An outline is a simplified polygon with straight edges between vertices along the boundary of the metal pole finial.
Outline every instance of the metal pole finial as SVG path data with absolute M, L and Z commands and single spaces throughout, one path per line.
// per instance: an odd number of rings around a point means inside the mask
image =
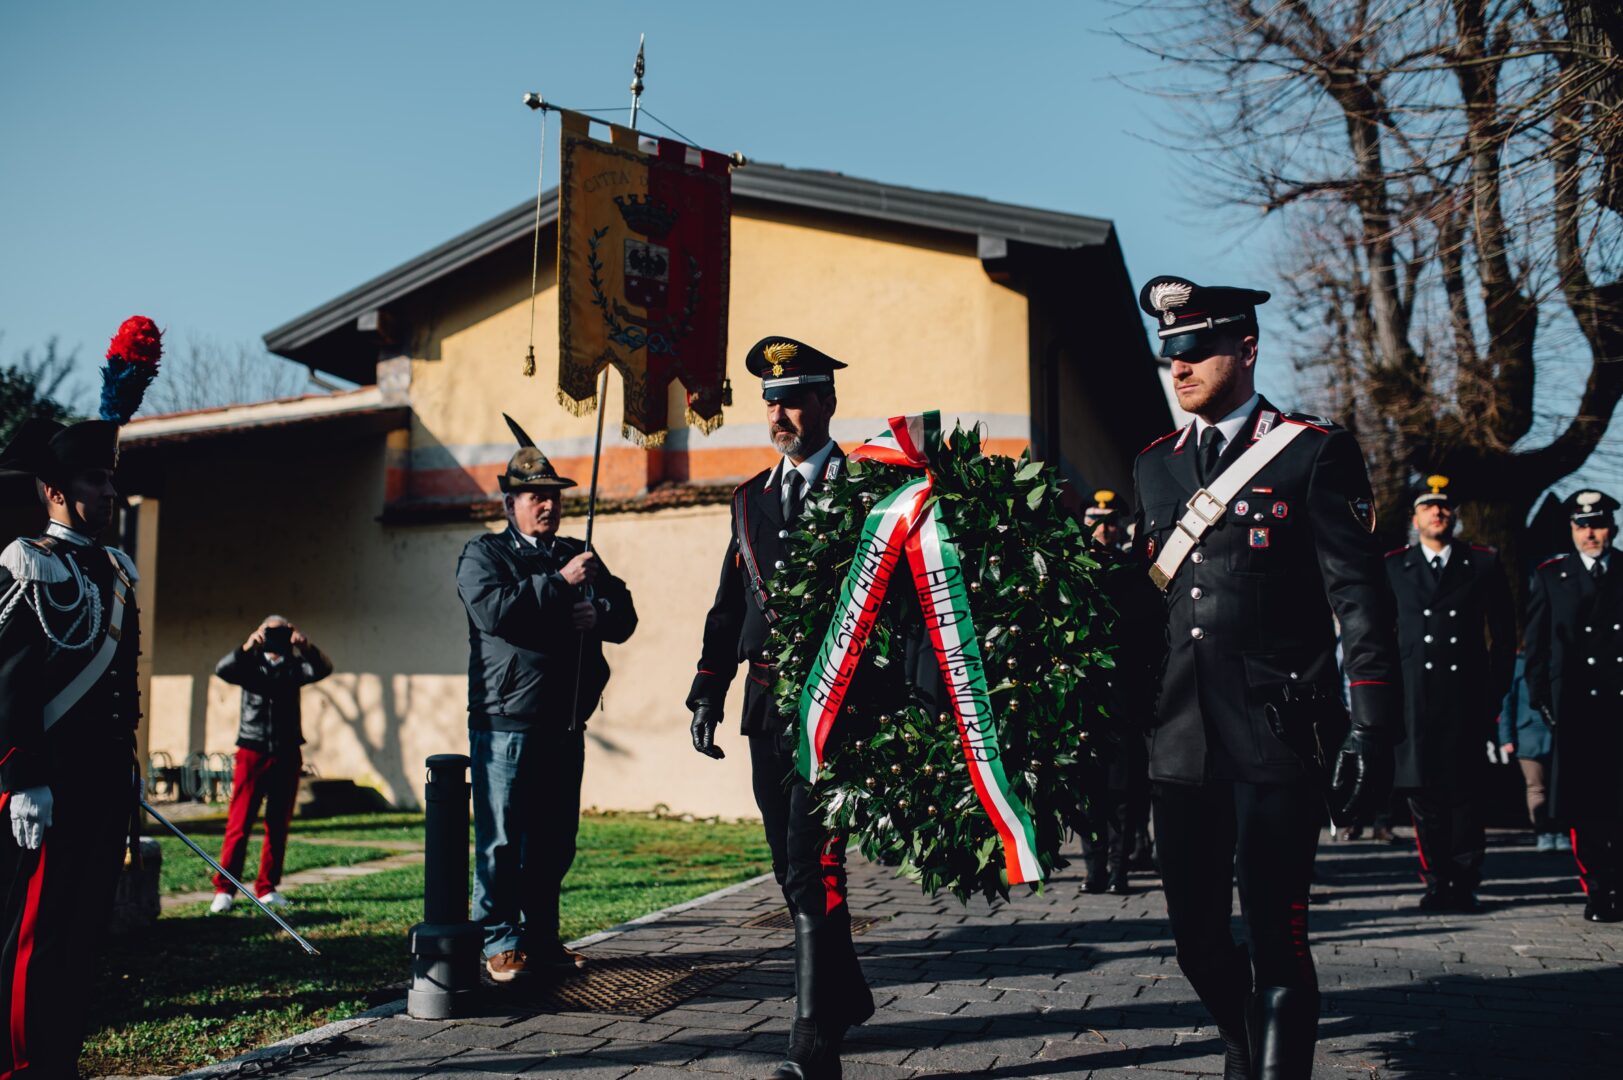
M 644 89 L 644 75 L 646 70 L 645 55 L 645 34 L 639 34 L 639 47 L 634 67 L 634 75 L 630 87 L 632 94 L 632 101 L 629 125 L 632 129 L 636 129 L 640 107 L 640 98 Z

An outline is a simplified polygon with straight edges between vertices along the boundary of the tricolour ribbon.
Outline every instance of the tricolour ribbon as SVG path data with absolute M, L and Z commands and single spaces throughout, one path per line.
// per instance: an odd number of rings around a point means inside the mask
M 800 695 L 800 774 L 808 780 L 815 778 L 824 763 L 825 749 L 875 623 L 892 574 L 905 550 L 975 791 L 1000 836 L 1009 884 L 1042 881 L 1033 824 L 1024 803 L 1015 795 L 1003 768 L 988 688 L 957 549 L 932 497 L 933 481 L 928 471 L 921 478 L 908 481 L 875 504 L 866 516 L 852 565 L 842 585 L 835 612 Z M 940 444 L 938 412 L 891 418 L 889 432 L 864 444 L 850 455 L 851 459 L 928 470 L 931 451 Z

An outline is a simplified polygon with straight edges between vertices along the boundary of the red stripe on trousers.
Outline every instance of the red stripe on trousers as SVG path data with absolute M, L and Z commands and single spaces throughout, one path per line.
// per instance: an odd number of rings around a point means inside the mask
M 1429 864 L 1424 852 L 1420 839 L 1421 833 L 1418 823 L 1413 813 L 1411 813 L 1411 823 L 1415 833 L 1415 840 L 1417 851 L 1423 872 L 1430 872 Z
M 841 873 L 841 859 L 834 849 L 840 840 L 830 839 L 824 846 L 820 854 L 820 860 L 823 870 L 823 881 L 825 892 L 825 914 L 831 914 L 846 902 Z
M 12 1055 L 12 1070 L 0 1075 L 0 1080 L 10 1077 L 14 1071 L 28 1069 L 26 1031 L 26 1003 L 27 971 L 32 952 L 46 865 L 46 845 L 42 842 L 39 851 L 39 860 L 29 885 L 20 931 L 12 988 L 10 1027 Z
M 1587 870 L 1582 861 L 1579 852 L 1577 829 L 1573 827 L 1569 831 L 1572 853 L 1580 874 L 1580 884 L 1584 894 L 1588 896 Z

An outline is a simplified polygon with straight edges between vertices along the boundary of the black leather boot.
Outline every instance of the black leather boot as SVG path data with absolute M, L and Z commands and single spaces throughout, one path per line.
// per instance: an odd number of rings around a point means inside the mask
M 1247 1033 L 1245 1003 L 1252 993 L 1252 977 L 1248 952 L 1245 946 L 1236 946 L 1228 955 L 1213 958 L 1203 963 L 1193 961 L 1186 966 L 1180 957 L 1180 966 L 1203 1004 L 1212 1015 L 1224 1045 L 1224 1080 L 1252 1080 L 1250 1045 Z
M 829 962 L 839 927 L 828 925 L 829 921 L 798 913 L 795 918 L 796 1013 L 786 1058 L 771 1075 L 771 1080 L 842 1080 L 839 1052 L 847 1024 L 846 1018 L 834 1016 L 838 988 L 832 984 L 840 969 Z M 867 1015 L 872 1015 L 873 1006 L 870 994 L 867 999 Z M 848 927 L 844 940 L 849 944 Z
M 1320 1001 L 1318 991 L 1275 987 L 1262 987 L 1251 998 L 1248 1018 L 1255 1080 L 1311 1080 Z

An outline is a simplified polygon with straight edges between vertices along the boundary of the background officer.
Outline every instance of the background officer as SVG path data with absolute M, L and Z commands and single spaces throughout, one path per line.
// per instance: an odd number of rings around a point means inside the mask
M 572 487 L 514 421 L 506 419 L 520 445 L 499 480 L 509 527 L 500 533 L 485 532 L 467 543 L 457 564 L 457 586 L 470 626 L 469 729 L 476 856 L 472 916 L 484 928 L 487 972 L 503 984 L 536 969 L 568 970 L 585 966 L 585 958 L 559 941 L 559 900 L 562 881 L 574 859 L 583 771 L 585 723 L 610 678 L 602 643 L 624 643 L 638 625 L 629 591 L 580 540 L 558 536 L 562 491 Z
M 1623 583 L 1618 580 L 1623 567 L 1615 553 L 1617 499 L 1596 490 L 1581 490 L 1566 501 L 1575 553 L 1556 557 L 1539 566 L 1533 574 L 1525 642 L 1525 672 L 1530 703 L 1544 714 L 1554 733 L 1550 802 L 1552 816 L 1572 826 L 1572 846 L 1586 898 L 1584 918 L 1598 923 L 1623 920 L 1618 891 L 1623 880 Z
M 1374 517 L 1364 460 L 1352 434 L 1317 418 L 1281 413 L 1254 391 L 1257 327 L 1254 308 L 1269 294 L 1244 288 L 1208 288 L 1177 277 L 1158 277 L 1141 290 L 1141 307 L 1156 318 L 1180 406 L 1197 419 L 1149 446 L 1136 460 L 1137 544 L 1164 590 L 1165 659 L 1149 753 L 1156 843 L 1180 966 L 1217 1023 L 1227 1049 L 1225 1077 L 1305 1080 L 1311 1072 L 1320 996 L 1306 933 L 1309 881 L 1325 802 L 1310 747 L 1341 719 L 1335 623 L 1340 619 L 1352 718 L 1336 771 L 1341 804 L 1384 799 L 1393 742 L 1402 732 L 1391 603 L 1373 536 Z M 1250 944 L 1250 958 L 1229 932 L 1235 876 Z M 1276 454 L 1259 468 L 1239 462 L 1253 447 Z
M 774 872 L 795 920 L 796 1012 L 787 1057 L 773 1076 L 794 1079 L 839 1076 L 839 1047 L 847 1027 L 864 1022 L 874 1012 L 873 1000 L 852 946 L 846 890 L 845 838 L 829 835 L 818 816 L 811 787 L 794 775 L 795 716 L 778 713 L 772 690 L 777 677 L 765 646 L 773 617 L 770 584 L 773 573 L 784 566 L 785 542 L 808 496 L 822 489 L 844 466 L 845 455 L 828 432 L 837 405 L 833 373 L 846 365 L 805 344 L 785 337 L 767 337 L 749 350 L 747 370 L 761 378 L 769 432 L 782 460 L 740 485 L 733 498 L 730 536 L 715 600 L 706 618 L 698 670 L 687 698 L 694 749 L 715 759 L 724 756 L 714 739 L 728 688 L 741 662 L 748 665 L 740 730 L 749 740 L 754 794 L 772 855 Z
M 1094 503 L 1084 511 L 1084 523 L 1093 546 L 1114 551 L 1124 550 L 1126 540 L 1125 515 L 1117 504 L 1117 495 L 1114 491 L 1102 489 L 1094 492 Z
M 1412 816 L 1425 891 L 1419 907 L 1428 912 L 1477 910 L 1474 892 L 1480 881 L 1485 844 L 1480 798 L 1487 779 L 1487 744 L 1495 737 L 1495 720 L 1514 671 L 1516 628 L 1509 585 L 1494 549 L 1462 542 L 1453 536 L 1457 518 L 1444 476 L 1432 476 L 1413 503 L 1413 523 L 1419 543 L 1388 553 L 1385 571 L 1397 604 L 1398 638 L 1402 657 L 1406 736 L 1396 751 L 1395 786 L 1405 792 Z
M 0 889 L 4 889 L 4 947 L 0 959 L 0 998 L 10 1038 L 0 1038 L 0 1076 L 75 1077 L 88 985 L 93 980 L 95 948 L 109 917 L 138 793 L 134 753 L 139 708 L 136 666 L 139 623 L 134 594 L 135 566 L 129 555 L 98 542 L 112 522 L 119 500 L 112 483 L 119 429 L 100 419 L 64 427 L 51 421 L 27 420 L 0 458 L 0 468 L 33 476 L 49 517 L 48 528 L 39 539 L 14 541 L 0 556 L 0 803 L 11 827 L 0 829 Z

